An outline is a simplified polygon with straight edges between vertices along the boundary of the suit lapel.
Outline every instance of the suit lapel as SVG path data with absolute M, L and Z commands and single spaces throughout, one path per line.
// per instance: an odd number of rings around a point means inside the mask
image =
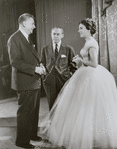
M 31 43 L 29 43 L 22 33 L 19 31 L 19 36 L 20 34 L 21 39 L 25 45 L 27 48 L 28 46 L 29 51 L 39 60 L 37 51 L 36 50 L 33 45 L 32 40 Z
M 63 50 L 63 48 L 62 43 L 59 50 L 58 58 L 57 56 L 56 63 L 61 56 L 61 54 Z
M 49 53 L 53 60 L 55 61 L 55 51 L 53 50 L 53 46 L 52 42 L 49 46 Z M 58 58 L 57 56 L 56 63 L 61 56 L 61 54 L 63 50 L 63 48 L 62 43 L 59 50 Z
M 52 60 L 53 58 L 55 62 L 55 56 L 52 43 L 51 43 L 48 48 L 49 48 L 48 52 L 49 52 L 50 57 L 52 57 Z
M 51 58 L 52 56 L 52 58 L 55 62 L 55 63 L 57 63 L 58 59 L 61 57 L 61 53 L 63 53 L 64 49 L 63 45 L 61 44 L 59 51 L 58 58 L 57 56 L 56 62 L 55 60 L 55 53 L 53 49 L 53 44 L 51 43 L 48 48 L 48 51 Z

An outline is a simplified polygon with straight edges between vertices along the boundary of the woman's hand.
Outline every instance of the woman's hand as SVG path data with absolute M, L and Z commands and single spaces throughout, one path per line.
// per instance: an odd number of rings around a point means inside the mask
M 75 58 L 74 56 L 72 61 L 76 63 L 77 65 L 81 60 L 82 62 L 82 58 L 78 55 L 75 56 Z

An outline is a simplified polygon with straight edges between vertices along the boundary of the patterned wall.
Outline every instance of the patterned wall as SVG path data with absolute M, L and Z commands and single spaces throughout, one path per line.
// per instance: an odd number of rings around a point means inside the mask
M 96 21 L 97 27 L 97 32 L 95 36 L 96 40 L 98 41 L 100 50 L 99 51 L 99 63 L 105 67 L 112 73 L 115 78 L 115 79 L 117 83 L 117 1 L 115 0 L 110 7 L 107 8 L 105 12 L 105 15 L 102 16 L 103 5 L 103 1 L 101 0 L 92 0 L 92 18 Z
M 108 7 L 107 14 L 107 19 L 108 35 L 108 45 L 109 53 L 110 65 L 110 69 L 111 73 L 115 76 L 116 82 L 117 80 L 117 0 L 116 0 L 112 3 L 114 4 L 109 8 Z

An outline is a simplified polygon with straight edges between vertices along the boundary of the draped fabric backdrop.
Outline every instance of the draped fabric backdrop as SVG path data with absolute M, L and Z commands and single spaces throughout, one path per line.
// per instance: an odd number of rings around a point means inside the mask
M 11 68 L 9 60 L 8 52 L 7 47 L 7 43 L 8 39 L 11 35 L 13 33 L 18 29 L 18 17 L 22 14 L 27 12 L 28 13 L 35 14 L 35 5 L 34 0 L 0 0 L 0 100 L 3 99 L 11 97 L 16 96 L 15 91 L 11 89 Z M 34 34 L 30 35 L 32 36 L 32 35 L 34 36 Z M 36 38 L 32 38 L 34 39 Z
M 59 26 L 63 28 L 64 30 L 65 35 L 63 39 L 64 42 L 74 47 L 75 51 L 79 54 L 79 52 L 82 47 L 84 43 L 84 40 L 79 37 L 78 29 L 78 25 L 80 21 L 86 17 L 91 17 L 91 0 L 35 0 L 36 18 L 37 41 L 37 47 L 39 52 L 40 52 L 42 47 L 50 42 L 51 42 L 51 31 L 52 27 Z
M 103 1 L 101 0 L 92 0 L 92 17 L 96 22 L 97 26 L 97 30 L 98 29 L 96 34 L 95 37 L 99 43 L 99 63 L 105 67 L 112 73 L 115 78 L 117 84 L 117 0 L 114 0 L 114 1 L 110 7 L 106 9 L 106 15 L 101 16 L 102 12 L 101 12 L 103 8 Z

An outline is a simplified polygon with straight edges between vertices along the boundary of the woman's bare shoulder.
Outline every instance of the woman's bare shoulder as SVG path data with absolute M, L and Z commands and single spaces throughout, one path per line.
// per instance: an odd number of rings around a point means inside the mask
M 91 40 L 87 41 L 85 46 L 87 50 L 88 49 L 92 48 L 98 50 L 99 46 L 98 48 L 98 43 L 93 37 Z

